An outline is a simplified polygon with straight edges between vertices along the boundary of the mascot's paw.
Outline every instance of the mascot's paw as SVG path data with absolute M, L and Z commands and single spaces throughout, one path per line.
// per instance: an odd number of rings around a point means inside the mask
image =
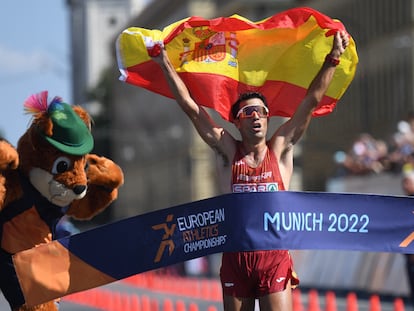
M 87 160 L 89 164 L 88 171 L 87 170 L 88 184 L 90 185 L 94 185 L 103 187 L 110 191 L 119 187 L 123 184 L 124 180 L 123 173 L 120 167 L 111 160 L 107 158 L 98 156 L 93 154 L 87 154 Z
M 14 170 L 18 168 L 19 162 L 19 156 L 17 150 L 9 143 L 5 140 L 0 138 L 0 211 L 3 209 L 6 198 L 7 191 L 6 190 L 6 179 L 5 175 L 7 170 Z M 18 192 L 10 191 L 10 193 L 16 194 Z
M 87 170 L 88 188 L 86 196 L 82 199 L 73 201 L 70 206 L 67 212 L 67 215 L 80 220 L 86 220 L 91 218 L 99 213 L 112 203 L 118 197 L 118 188 L 124 183 L 124 176 L 121 168 L 110 159 L 92 154 L 87 154 L 87 160 L 89 164 Z
M 0 171 L 3 171 L 7 169 L 16 169 L 18 166 L 19 162 L 19 158 L 17 150 L 9 143 L 7 141 L 3 140 L 0 139 Z

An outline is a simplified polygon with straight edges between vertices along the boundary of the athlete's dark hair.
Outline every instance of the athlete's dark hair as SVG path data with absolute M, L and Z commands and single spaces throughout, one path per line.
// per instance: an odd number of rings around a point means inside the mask
M 236 119 L 237 114 L 240 108 L 240 103 L 243 101 L 254 98 L 258 98 L 262 100 L 265 106 L 268 107 L 267 101 L 263 94 L 262 94 L 258 92 L 247 92 L 240 94 L 240 95 L 236 102 L 232 105 L 231 110 L 231 112 L 233 119 Z

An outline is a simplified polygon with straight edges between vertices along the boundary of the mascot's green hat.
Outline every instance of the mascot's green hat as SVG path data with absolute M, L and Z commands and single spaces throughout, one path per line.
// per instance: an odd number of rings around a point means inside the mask
M 84 155 L 88 153 L 93 149 L 94 141 L 90 131 L 82 119 L 75 112 L 69 104 L 58 101 L 53 101 L 49 106 L 47 110 L 49 116 L 53 124 L 53 136 L 44 136 L 47 141 L 59 150 L 68 154 L 75 155 Z

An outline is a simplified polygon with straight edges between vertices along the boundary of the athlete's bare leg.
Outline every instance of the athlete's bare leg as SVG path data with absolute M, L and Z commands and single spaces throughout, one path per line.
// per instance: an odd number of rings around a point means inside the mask
M 287 285 L 285 290 L 280 292 L 276 292 L 259 298 L 259 305 L 261 311 L 292 311 L 292 292 L 290 280 Z
M 290 281 L 289 281 L 284 291 L 278 292 L 273 293 L 259 298 L 260 311 L 292 311 L 292 290 Z M 255 298 L 240 298 L 229 296 L 223 295 L 224 311 L 254 311 L 255 307 Z
M 255 299 L 253 298 L 239 298 L 231 296 L 223 295 L 223 297 L 224 311 L 254 311 L 255 307 Z

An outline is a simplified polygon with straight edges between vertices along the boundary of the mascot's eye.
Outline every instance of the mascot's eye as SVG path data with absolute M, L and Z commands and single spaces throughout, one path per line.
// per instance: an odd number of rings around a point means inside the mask
M 57 174 L 62 173 L 66 171 L 71 167 L 71 160 L 65 157 L 60 157 L 56 159 L 53 165 L 52 172 L 52 174 Z

